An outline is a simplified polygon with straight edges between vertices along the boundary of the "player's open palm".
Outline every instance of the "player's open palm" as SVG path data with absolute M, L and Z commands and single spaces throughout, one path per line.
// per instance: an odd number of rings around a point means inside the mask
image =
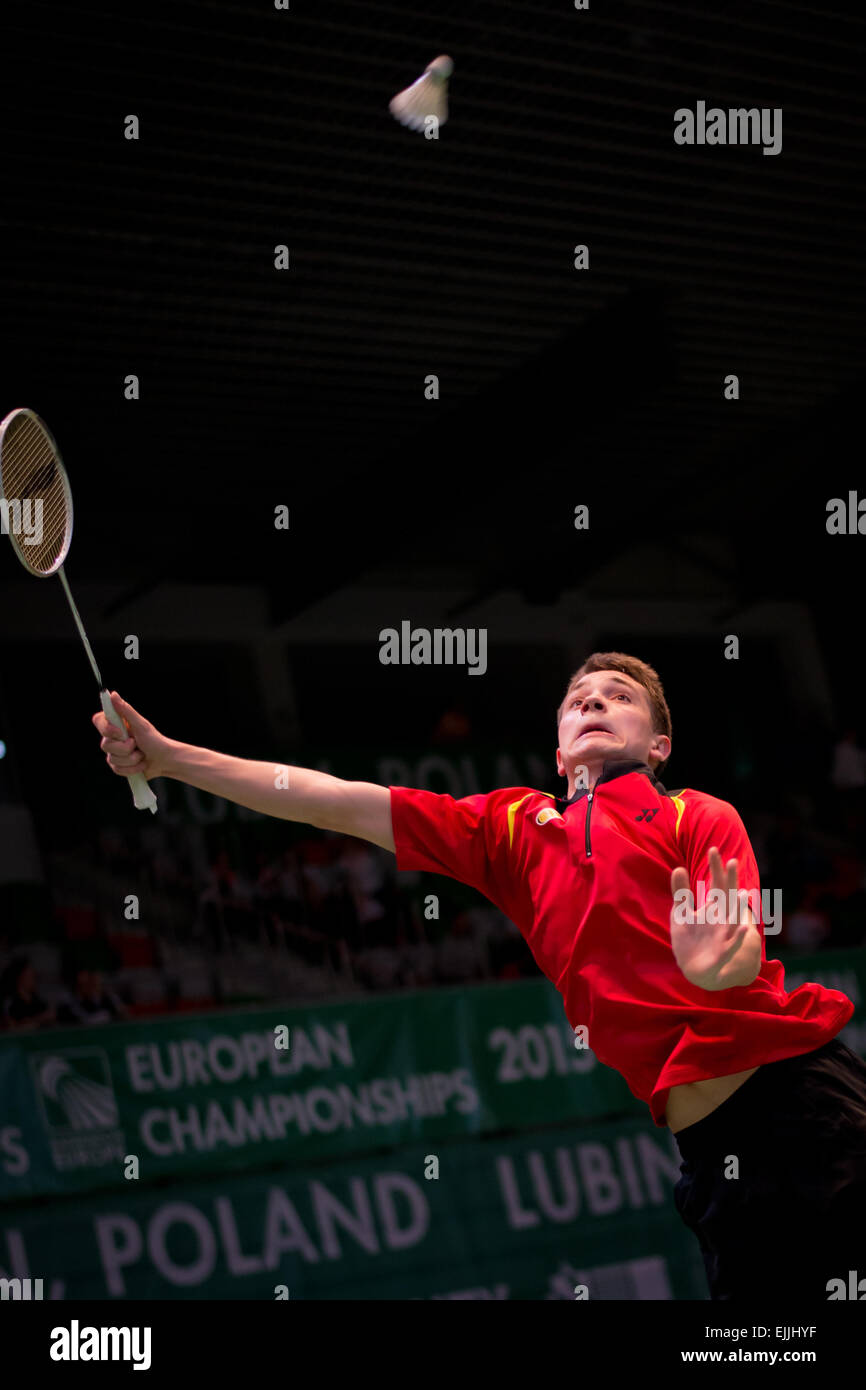
M 674 901 L 670 917 L 671 944 L 678 966 L 689 981 L 705 988 L 717 985 L 723 968 L 734 955 L 750 929 L 748 890 L 738 890 L 738 866 L 735 858 L 724 865 L 719 850 L 713 846 L 709 851 L 711 880 L 704 904 L 696 907 L 686 868 L 680 866 L 672 871 L 671 884 Z
M 92 717 L 92 722 L 102 736 L 100 746 L 112 771 L 121 776 L 128 776 L 133 773 L 141 773 L 148 781 L 163 775 L 167 767 L 170 741 L 161 734 L 131 706 L 112 690 L 111 700 L 114 707 L 125 723 L 128 733 L 118 730 L 101 711 Z

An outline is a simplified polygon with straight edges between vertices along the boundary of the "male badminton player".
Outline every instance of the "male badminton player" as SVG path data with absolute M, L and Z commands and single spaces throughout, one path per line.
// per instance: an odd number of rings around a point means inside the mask
M 396 853 L 398 869 L 443 873 L 479 890 L 520 928 L 542 972 L 559 988 L 571 1027 L 587 1029 L 587 1044 L 598 1060 L 621 1073 L 634 1095 L 647 1103 L 655 1123 L 674 1132 L 683 1163 L 674 1194 L 678 1214 L 699 1239 L 712 1300 L 786 1297 L 827 1301 L 852 1269 L 866 1279 L 866 1064 L 836 1037 L 855 1007 L 843 993 L 810 982 L 787 994 L 780 962 L 767 960 L 760 912 L 747 912 L 739 896 L 746 889 L 760 905 L 758 865 L 742 822 L 733 805 L 692 788 L 668 793 L 657 775 L 671 753 L 671 719 L 661 683 L 653 668 L 633 656 L 607 651 L 590 656 L 572 678 L 558 713 L 557 770 L 568 782 L 564 797 L 521 786 L 465 797 L 345 780 L 304 768 L 291 768 L 286 789 L 273 764 L 244 760 L 167 739 L 115 694 L 112 701 L 131 731 L 126 740 L 101 712 L 92 717 L 112 771 L 170 777 L 258 811 L 359 837 Z M 681 890 L 690 889 L 695 901 L 721 887 L 724 909 L 684 925 Z

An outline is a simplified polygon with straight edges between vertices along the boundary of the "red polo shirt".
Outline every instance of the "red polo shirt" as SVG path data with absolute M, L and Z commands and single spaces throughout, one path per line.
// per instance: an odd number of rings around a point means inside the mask
M 560 991 L 570 1026 L 587 1026 L 589 1047 L 599 1061 L 621 1073 L 633 1094 L 648 1104 L 656 1125 L 664 1126 L 667 1097 L 672 1086 L 730 1074 L 816 1049 L 835 1036 L 853 1015 L 854 1004 L 844 993 L 810 982 L 786 993 L 782 963 L 768 959 L 762 931 L 762 967 L 753 984 L 710 992 L 688 983 L 677 965 L 670 943 L 671 871 L 685 865 L 693 893 L 699 880 L 711 885 L 708 851 L 715 844 L 724 859 L 737 858 L 739 888 L 760 889 L 757 864 L 743 824 L 733 805 L 691 788 L 669 794 L 647 765 L 635 760 L 610 760 L 592 793 L 579 789 L 568 801 L 522 786 L 462 798 L 394 785 L 390 789 L 397 868 L 446 874 L 480 891 L 521 930 L 541 971 Z

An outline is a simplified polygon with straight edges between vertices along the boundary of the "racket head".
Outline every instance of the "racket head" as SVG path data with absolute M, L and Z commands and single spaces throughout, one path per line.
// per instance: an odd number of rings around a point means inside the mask
M 0 423 L 0 501 L 5 502 L 0 519 L 18 558 L 27 570 L 36 577 L 49 577 L 59 570 L 67 556 L 72 537 L 73 523 L 72 497 L 67 475 L 53 435 L 35 411 L 25 408 L 15 408 Z M 26 518 L 29 502 L 29 522 L 36 523 L 29 535 L 24 524 L 14 526 L 14 503 L 18 504 L 20 518 Z

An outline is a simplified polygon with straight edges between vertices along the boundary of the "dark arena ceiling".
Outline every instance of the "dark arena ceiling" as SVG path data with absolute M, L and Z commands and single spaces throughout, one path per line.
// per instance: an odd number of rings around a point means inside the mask
M 582 12 L 565 0 L 324 3 L 294 0 L 287 11 L 265 3 L 29 4 L 5 15 L 0 115 L 3 142 L 2 411 L 29 404 L 53 427 L 76 492 L 75 575 L 120 579 L 133 590 L 169 579 L 262 580 L 280 619 L 371 570 L 410 586 L 418 567 L 449 566 L 470 598 L 509 583 L 542 602 L 648 536 L 720 567 L 736 601 L 753 585 L 809 590 L 823 536 L 824 499 L 862 480 L 859 410 L 866 357 L 861 199 L 866 15 L 859 6 L 782 3 L 595 3 Z M 675 110 L 696 105 L 783 109 L 783 148 L 678 146 L 673 139 Z M 450 120 L 432 141 L 392 121 L 387 102 L 441 52 L 454 57 Z M 295 540 L 290 563 L 273 540 L 270 508 L 289 504 Z M 594 522 L 575 561 L 573 511 L 588 504 Z M 739 376 L 740 400 L 724 400 L 724 377 Z M 440 400 L 424 400 L 424 378 L 439 376 Z M 123 399 L 127 375 L 139 376 L 140 400 Z M 274 246 L 289 247 L 289 270 L 274 269 Z M 575 245 L 589 246 L 589 269 L 574 269 Z M 124 138 L 127 116 L 138 116 L 139 139 Z

